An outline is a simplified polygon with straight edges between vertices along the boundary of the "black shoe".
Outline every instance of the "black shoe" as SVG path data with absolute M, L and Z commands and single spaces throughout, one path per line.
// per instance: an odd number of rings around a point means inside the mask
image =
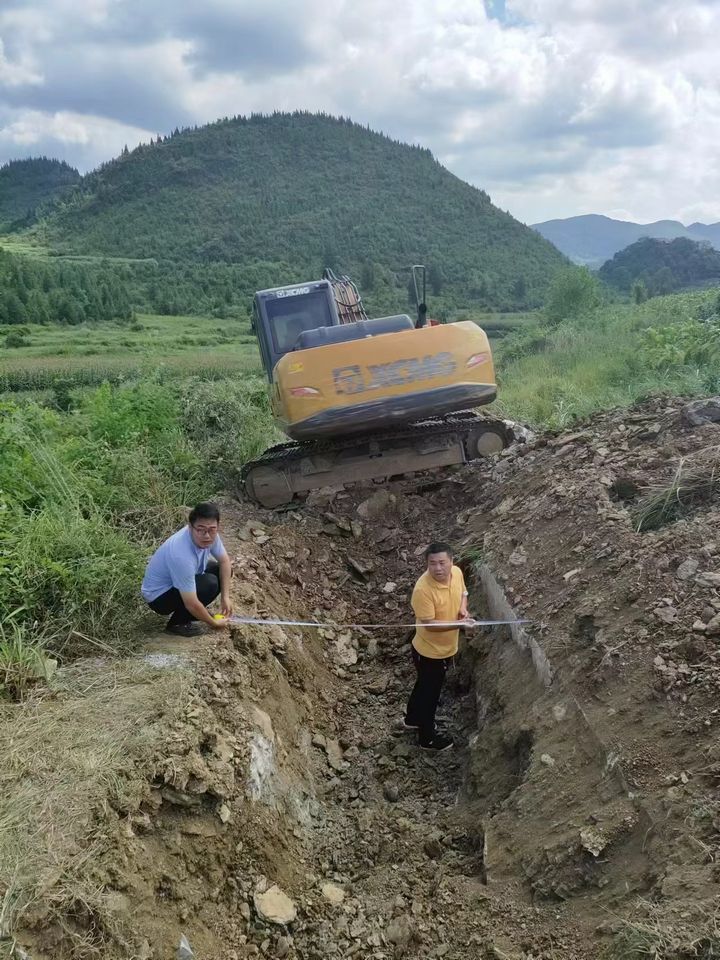
M 420 741 L 420 747 L 425 750 L 436 752 L 443 752 L 451 749 L 454 745 L 452 738 L 439 733 L 437 733 L 429 740 L 424 742 Z
M 168 623 L 165 630 L 169 633 L 188 638 L 198 636 L 203 634 L 204 630 L 200 624 L 189 622 L 184 623 Z

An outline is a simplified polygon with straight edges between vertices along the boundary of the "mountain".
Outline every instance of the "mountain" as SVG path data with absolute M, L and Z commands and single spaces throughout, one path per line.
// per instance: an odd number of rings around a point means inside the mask
M 720 282 L 720 253 L 705 243 L 701 244 L 683 237 L 668 241 L 651 238 L 642 238 L 616 254 L 601 267 L 598 274 L 603 281 L 623 292 L 629 292 L 636 282 L 641 281 L 650 295 L 665 294 L 687 287 L 702 286 Z
M 61 161 L 41 157 L 29 159 L 11 161 L 0 167 L 0 230 L 16 229 L 33 221 L 35 217 L 37 209 L 47 202 L 63 194 L 81 180 L 78 171 Z
M 325 264 L 359 279 L 364 293 L 374 303 L 406 298 L 410 264 L 427 263 L 432 296 L 446 306 L 509 309 L 538 305 L 553 274 L 567 262 L 551 244 L 492 204 L 487 194 L 458 179 L 436 161 L 427 149 L 396 142 L 350 121 L 322 115 L 295 113 L 225 119 L 200 128 L 183 130 L 122 155 L 84 178 L 38 227 L 56 250 L 198 264 L 238 264 L 238 283 L 252 292 L 256 284 L 284 284 L 317 277 Z
M 708 225 L 696 223 L 686 227 L 678 221 L 662 220 L 647 224 L 614 220 L 605 216 L 595 214 L 546 221 L 531 226 L 573 261 L 592 267 L 597 267 L 616 253 L 643 237 L 662 239 L 674 239 L 680 237 L 700 242 L 709 242 L 720 250 L 720 222 Z
M 705 239 L 720 250 L 720 222 L 709 224 L 705 224 L 696 222 L 689 225 L 687 229 L 690 233 L 697 237 Z

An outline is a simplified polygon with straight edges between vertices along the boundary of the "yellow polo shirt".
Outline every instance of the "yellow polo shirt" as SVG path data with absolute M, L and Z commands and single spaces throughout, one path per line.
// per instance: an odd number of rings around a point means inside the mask
M 419 579 L 413 591 L 411 603 L 417 620 L 430 619 L 441 621 L 454 621 L 458 619 L 458 615 L 466 588 L 462 572 L 459 567 L 452 565 L 449 583 L 443 584 L 434 579 L 427 570 Z M 450 629 L 443 631 L 430 631 L 421 626 L 417 626 L 413 646 L 422 656 L 439 659 L 454 656 L 458 651 L 459 629 Z

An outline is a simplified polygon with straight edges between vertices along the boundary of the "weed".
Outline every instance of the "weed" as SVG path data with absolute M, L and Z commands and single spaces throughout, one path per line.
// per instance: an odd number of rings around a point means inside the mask
M 717 917 L 707 915 L 703 930 L 686 928 L 680 925 L 673 919 L 665 920 L 656 909 L 646 922 L 626 922 L 623 928 L 603 955 L 604 960 L 717 960 L 720 956 L 720 931 Z
M 36 626 L 16 618 L 21 611 L 17 610 L 0 620 L 0 696 L 4 695 L 13 700 L 22 700 L 33 685 L 44 679 L 48 679 L 48 662 L 45 655 L 46 639 L 34 633 Z
M 632 514 L 638 532 L 657 529 L 670 523 L 689 513 L 699 505 L 709 502 L 720 494 L 720 446 L 704 452 L 704 456 L 709 456 L 708 461 L 701 464 L 689 462 L 685 459 L 681 460 L 670 483 L 654 486 L 640 501 Z

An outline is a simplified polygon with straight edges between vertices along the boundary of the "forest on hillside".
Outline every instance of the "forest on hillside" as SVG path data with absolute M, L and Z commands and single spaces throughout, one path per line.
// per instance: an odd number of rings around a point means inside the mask
M 610 286 L 624 293 L 629 293 L 634 290 L 636 298 L 668 294 L 685 288 L 717 282 L 720 278 L 720 253 L 709 245 L 682 238 L 667 241 L 646 237 L 637 241 L 616 254 L 600 268 L 599 277 Z
M 0 230 L 8 232 L 26 227 L 33 223 L 38 213 L 45 204 L 62 196 L 80 180 L 80 173 L 65 162 L 44 157 L 30 159 L 12 160 L 0 167 Z
M 44 218 L 36 231 L 59 252 L 151 259 L 160 264 L 228 265 L 236 269 L 236 280 L 243 295 L 252 295 L 255 274 L 260 272 L 271 286 L 319 277 L 324 266 L 355 276 L 369 299 L 382 308 L 405 297 L 411 264 L 422 262 L 430 267 L 431 293 L 442 309 L 472 308 L 508 310 L 540 305 L 551 277 L 566 261 L 552 245 L 493 205 L 488 195 L 453 176 L 426 149 L 399 143 L 348 120 L 300 113 L 225 119 L 201 128 L 182 130 L 123 154 L 88 176 Z
M 0 248 L 0 324 L 12 325 L 57 323 L 78 324 L 88 321 L 130 320 L 132 313 L 131 303 L 127 287 L 118 276 L 115 268 L 61 262 L 55 263 L 15 256 Z

